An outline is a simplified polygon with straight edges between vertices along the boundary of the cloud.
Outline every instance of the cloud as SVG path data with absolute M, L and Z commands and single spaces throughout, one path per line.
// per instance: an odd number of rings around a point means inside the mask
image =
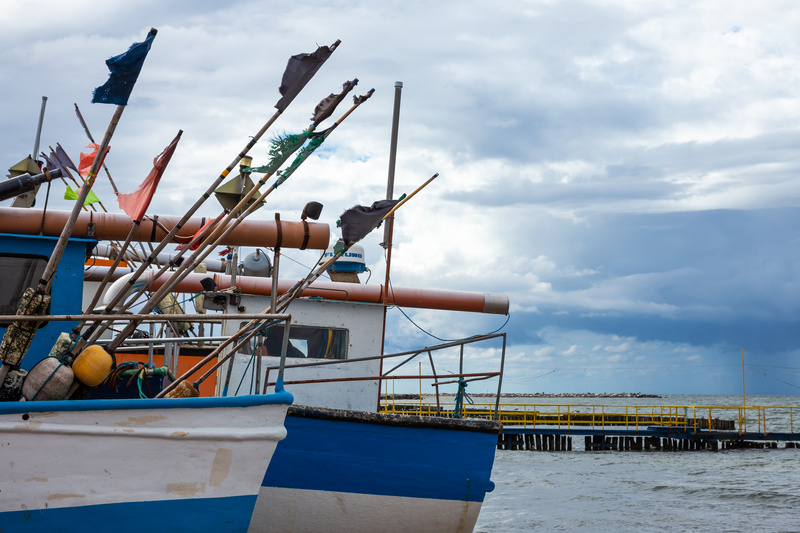
M 273 193 L 255 218 L 296 219 L 307 200 L 324 202 L 323 221 L 332 224 L 350 206 L 385 196 L 395 81 L 403 81 L 395 181 L 395 194 L 409 193 L 436 171 L 441 175 L 396 214 L 390 281 L 396 285 L 510 294 L 512 313 L 506 328 L 520 387 L 551 383 L 554 388 L 701 386 L 705 383 L 643 370 L 650 381 L 603 381 L 653 351 L 666 362 L 722 360 L 741 346 L 767 360 L 784 360 L 797 345 L 800 226 L 800 100 L 795 93 L 800 77 L 800 8 L 778 1 L 755 4 L 721 2 L 651 4 L 621 1 L 482 3 L 427 3 L 310 2 L 297 4 L 243 0 L 222 4 L 210 1 L 69 3 L 36 0 L 9 4 L 0 16 L 2 159 L 9 167 L 32 151 L 42 95 L 48 96 L 40 149 L 59 143 L 74 157 L 88 141 L 73 109 L 76 102 L 95 137 L 102 137 L 114 109 L 89 103 L 92 90 L 108 77 L 104 61 L 157 27 L 160 31 L 113 138 L 107 162 L 120 191 L 130 192 L 146 177 L 154 159 L 180 128 L 185 132 L 152 205 L 153 213 L 183 214 L 273 115 L 281 75 L 289 57 L 341 39 L 341 46 L 252 152 L 256 165 L 266 161 L 270 136 L 305 129 L 316 103 L 348 79 L 359 78 L 356 94 L 376 89 L 295 176 Z M 457 338 L 501 327 L 505 317 L 464 316 L 413 310 L 390 320 L 402 346 L 438 338 Z M 383 283 L 385 264 L 382 230 L 364 240 L 373 283 Z M 285 251 L 284 276 L 299 276 L 318 259 L 313 253 Z M 572 362 L 584 357 L 585 370 L 546 367 L 535 365 L 560 358 Z M 108 209 L 116 211 L 115 197 L 105 177 L 95 187 Z M 53 184 L 48 207 L 69 210 L 61 184 Z M 41 32 L 42 15 L 59 22 L 57 31 Z M 215 216 L 221 207 L 210 201 L 197 214 Z M 607 352 L 627 342 L 629 350 Z

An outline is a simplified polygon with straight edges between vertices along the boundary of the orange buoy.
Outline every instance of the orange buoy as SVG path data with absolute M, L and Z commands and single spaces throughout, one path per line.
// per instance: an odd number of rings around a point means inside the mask
M 82 351 L 72 364 L 72 369 L 77 379 L 86 385 L 93 387 L 98 385 L 103 382 L 110 373 L 112 369 L 113 361 L 112 357 L 101 347 L 97 345 L 91 345 Z

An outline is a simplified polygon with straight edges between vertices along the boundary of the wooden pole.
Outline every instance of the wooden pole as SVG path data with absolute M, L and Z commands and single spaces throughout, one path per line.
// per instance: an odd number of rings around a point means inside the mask
M 426 182 L 421 185 L 410 194 L 397 203 L 391 210 L 384 215 L 383 220 L 385 220 L 389 217 L 401 206 L 407 201 L 415 195 L 440 175 L 436 173 L 429 178 Z
M 273 174 L 271 173 L 265 175 L 237 204 L 229 213 L 224 212 L 219 216 L 224 218 L 216 224 L 208 237 L 189 258 L 176 271 L 171 277 L 169 281 L 151 296 L 151 302 L 157 302 L 176 285 L 192 272 L 195 267 L 206 257 L 210 254 L 214 247 L 238 226 L 247 216 L 253 212 L 276 187 L 272 185 L 248 207 L 248 203 L 259 189 Z M 336 127 L 364 102 L 357 102 L 340 119 L 335 122 L 332 128 Z M 130 325 L 116 337 L 123 339 L 136 325 Z M 139 290 L 137 297 L 145 291 L 149 285 L 149 282 Z M 156 305 L 148 302 L 143 309 L 150 310 Z M 232 216 L 242 209 L 245 209 L 240 216 L 236 217 Z M 163 268 L 153 279 L 162 274 L 167 268 Z M 312 131 L 316 125 L 312 124 L 307 131 Z M 176 255 L 174 259 L 181 257 L 183 250 Z M 374 89 L 367 93 L 372 94 Z
M 240 224 L 247 216 L 253 212 L 276 187 L 272 185 L 247 208 L 247 205 L 260 188 L 273 174 L 271 173 L 266 175 L 256 183 L 252 189 L 244 196 L 230 212 L 223 211 L 220 216 L 221 221 L 214 225 L 209 236 L 188 259 L 177 269 L 168 282 L 163 285 L 150 299 L 143 309 L 151 310 L 161 298 L 188 275 L 206 257 L 210 254 L 214 247 Z M 363 102 L 357 102 L 331 127 L 336 127 Z M 116 338 L 119 342 L 137 326 L 130 323 Z M 144 293 L 149 286 L 148 282 L 139 290 L 136 297 Z M 313 131 L 317 124 L 312 124 L 306 131 Z M 182 257 L 183 249 L 173 258 L 176 259 Z M 104 329 L 93 335 L 97 339 Z M 165 268 L 152 278 L 154 279 L 162 274 Z M 240 216 L 233 216 L 244 208 L 244 210 Z M 237 163 L 246 154 L 242 153 Z M 187 245 L 184 250 L 188 249 L 191 245 Z M 137 275 L 132 279 L 138 279 Z M 373 93 L 374 89 L 368 93 Z
M 245 147 L 234 159 L 195 203 L 141 264 L 130 281 L 131 285 L 145 273 L 151 263 L 155 262 L 159 253 L 170 243 L 183 226 L 207 199 L 212 195 L 214 191 L 230 172 L 258 141 L 277 119 L 282 114 L 277 110 L 273 115 L 250 140 Z M 108 328 L 108 323 L 104 323 L 104 317 L 93 322 L 87 333 L 93 335 L 92 340 L 98 338 Z M 101 316 L 109 314 L 111 309 L 123 298 L 125 291 L 121 291 L 103 312 Z M 79 349 L 84 344 L 80 343 L 77 347 Z
M 74 104 L 76 113 L 81 124 L 91 143 L 95 142 L 86 123 L 85 122 L 79 109 L 77 103 Z M 114 192 L 118 197 L 119 192 L 104 162 L 102 166 L 108 178 Z
M 81 189 L 72 211 L 63 229 L 45 269 L 37 289 L 49 294 L 55 272 L 66 247 L 79 214 L 95 180 L 97 171 L 105 155 L 106 150 L 117 126 L 125 106 L 117 106 L 103 139 L 100 144 L 96 155 L 89 172 L 86 183 Z

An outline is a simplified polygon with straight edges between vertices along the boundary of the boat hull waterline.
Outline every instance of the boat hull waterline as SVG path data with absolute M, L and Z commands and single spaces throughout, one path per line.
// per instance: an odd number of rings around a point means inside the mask
M 0 403 L 0 446 L 3 458 L 0 465 L 0 529 L 5 533 L 20 531 L 81 532 L 111 528 L 118 532 L 141 531 L 144 526 L 176 531 L 246 531 L 262 479 L 279 441 L 285 437 L 284 418 L 292 397 L 287 391 L 269 395 L 214 398 L 103 400 Z
M 421 532 L 472 531 L 486 493 L 495 488 L 490 479 L 500 424 L 490 421 L 416 417 L 318 408 L 292 407 L 286 418 L 287 438 L 279 443 L 260 490 L 249 531 L 253 533 L 271 531 L 316 531 L 341 532 L 396 531 Z

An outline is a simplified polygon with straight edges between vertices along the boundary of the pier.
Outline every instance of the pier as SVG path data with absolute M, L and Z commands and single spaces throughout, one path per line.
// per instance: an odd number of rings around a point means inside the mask
M 603 429 L 574 429 L 567 431 L 563 429 L 505 426 L 498 439 L 498 449 L 507 450 L 551 451 L 573 451 L 573 438 L 583 438 L 583 450 L 588 451 L 698 451 L 705 450 L 716 451 L 728 449 L 758 448 L 762 449 L 793 448 L 800 448 L 800 433 L 763 433 L 751 432 L 668 429 L 656 427 L 643 428 L 636 430 L 627 430 L 611 428 Z
M 572 451 L 575 444 L 587 451 L 713 451 L 748 448 L 776 449 L 781 448 L 800 448 L 800 432 L 794 429 L 794 416 L 800 414 L 800 406 L 695 406 L 651 405 L 541 404 L 474 404 L 461 407 L 461 412 L 455 412 L 455 403 L 391 402 L 387 400 L 382 405 L 382 411 L 415 415 L 497 419 L 503 423 L 503 430 L 498 439 L 498 450 Z

